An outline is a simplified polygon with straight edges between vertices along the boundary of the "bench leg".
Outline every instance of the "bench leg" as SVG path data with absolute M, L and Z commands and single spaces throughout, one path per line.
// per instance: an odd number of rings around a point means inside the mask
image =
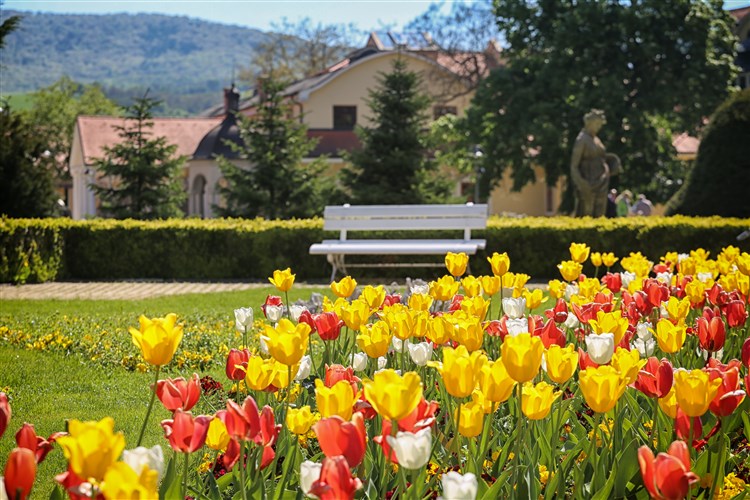
M 335 281 L 336 275 L 339 270 L 344 276 L 348 274 L 346 270 L 344 259 L 344 255 L 340 254 L 327 254 L 327 260 L 332 266 L 331 282 Z

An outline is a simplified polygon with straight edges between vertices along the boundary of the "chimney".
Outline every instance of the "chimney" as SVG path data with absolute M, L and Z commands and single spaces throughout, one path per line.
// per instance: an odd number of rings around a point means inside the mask
M 240 95 L 235 86 L 233 82 L 229 88 L 224 88 L 224 104 L 225 114 L 236 113 L 239 109 L 239 105 Z

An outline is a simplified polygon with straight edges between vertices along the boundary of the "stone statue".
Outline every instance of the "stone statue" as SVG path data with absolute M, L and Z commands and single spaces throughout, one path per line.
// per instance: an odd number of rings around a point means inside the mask
M 586 216 L 601 217 L 605 215 L 610 178 L 621 173 L 621 166 L 619 158 L 613 154 L 608 154 L 597 134 L 606 121 L 604 111 L 593 109 L 584 116 L 584 127 L 578 135 L 573 148 L 570 177 L 575 187 L 576 195 L 576 216 Z

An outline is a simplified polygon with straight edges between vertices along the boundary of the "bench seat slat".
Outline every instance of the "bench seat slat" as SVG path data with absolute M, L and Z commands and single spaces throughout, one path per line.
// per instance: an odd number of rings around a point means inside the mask
M 326 254 L 371 255 L 385 254 L 400 255 L 437 255 L 449 252 L 463 252 L 474 255 L 478 250 L 485 249 L 486 240 L 342 240 L 326 240 L 321 243 L 313 244 L 310 248 L 310 254 L 317 255 Z

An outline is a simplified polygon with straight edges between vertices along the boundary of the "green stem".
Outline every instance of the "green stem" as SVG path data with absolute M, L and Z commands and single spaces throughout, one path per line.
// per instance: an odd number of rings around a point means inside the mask
M 520 466 L 521 462 L 521 458 L 523 435 L 523 424 L 522 401 L 522 383 L 517 383 L 516 393 L 517 403 L 518 429 L 519 433 L 516 442 L 516 450 L 514 458 L 514 483 L 516 490 L 514 490 L 514 497 L 517 497 L 518 491 Z
M 454 439 L 456 444 L 456 454 L 458 463 L 459 471 L 461 468 L 461 436 L 460 431 L 461 409 L 462 403 L 459 399 L 457 410 L 456 425 L 456 431 Z
M 500 320 L 502 317 L 504 312 L 503 301 L 504 290 L 503 289 L 503 285 L 502 281 L 503 277 L 501 275 L 500 280 L 501 280 L 500 287 L 499 291 L 500 295 L 499 310 L 497 319 Z
M 715 470 L 710 493 L 709 494 L 709 498 L 711 499 L 715 498 L 718 489 L 724 474 L 724 455 L 726 451 L 726 443 L 727 439 L 723 432 L 719 434 L 720 441 L 717 464 Z M 719 419 L 720 425 L 723 424 L 721 417 Z
M 660 447 L 660 441 L 659 422 L 658 424 L 659 416 L 659 411 L 658 398 L 653 398 L 653 407 L 654 407 L 652 423 L 652 442 L 655 436 L 655 449 L 658 454 Z
M 406 498 L 407 496 L 407 490 L 408 488 L 406 478 L 405 471 L 403 467 L 399 465 L 399 471 L 398 473 L 401 485 L 401 487 L 403 491 L 403 496 L 400 498 Z
M 245 475 L 246 471 L 245 454 L 245 441 L 241 439 L 240 444 L 239 471 L 240 471 L 240 488 L 242 495 L 242 500 L 247 500 L 246 483 Z
M 182 498 L 185 498 L 187 494 L 187 490 L 189 462 L 189 453 L 184 453 L 185 456 L 183 473 L 182 496 Z
M 593 467 L 593 473 L 590 491 L 591 495 L 595 492 L 597 475 L 598 469 L 597 459 L 598 455 L 596 448 L 597 444 L 597 433 L 601 424 L 603 415 L 602 413 L 598 413 L 597 417 L 593 431 L 592 444 L 593 442 L 593 451 L 591 456 Z M 602 436 L 602 445 L 604 445 L 604 441 Z
M 161 367 L 158 365 L 156 366 L 154 382 L 152 389 L 152 393 L 147 412 L 142 425 L 136 447 L 140 446 L 144 435 L 145 431 L 156 396 L 157 385 L 159 373 Z
M 291 321 L 291 316 L 290 305 L 288 297 L 288 291 L 285 292 L 285 300 L 287 312 L 287 316 Z

